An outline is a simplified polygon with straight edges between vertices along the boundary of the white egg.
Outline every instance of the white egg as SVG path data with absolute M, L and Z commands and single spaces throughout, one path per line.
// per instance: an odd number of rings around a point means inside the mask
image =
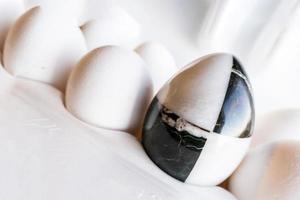
M 267 114 L 263 115 L 258 118 L 257 123 L 255 130 L 255 135 L 254 133 L 252 144 L 251 143 L 252 148 L 256 147 L 259 145 L 282 140 L 300 140 L 300 109 L 294 109 L 296 110 L 289 109 L 291 110 L 283 110 L 271 112 Z
M 137 21 L 133 18 L 124 10 L 118 7 L 113 7 L 108 10 L 105 15 L 100 16 L 96 19 L 89 21 L 81 27 L 87 43 L 88 49 L 91 50 L 95 48 L 107 45 L 116 45 L 128 47 L 132 47 L 135 46 L 139 38 L 140 30 L 140 26 Z
M 152 85 L 150 76 L 146 68 L 144 61 L 133 51 L 114 46 L 109 46 L 98 48 L 90 52 L 80 61 L 78 65 L 73 71 L 68 82 L 66 93 L 66 106 L 69 111 L 81 120 L 94 125 L 110 129 L 121 130 L 134 133 L 139 129 L 147 106 L 152 96 Z
M 86 48 L 83 36 L 80 30 L 76 25 L 75 21 L 69 20 L 53 15 L 53 13 L 39 7 L 36 7 L 31 9 L 18 19 L 17 21 L 9 31 L 5 45 L 3 59 L 5 67 L 10 73 L 16 76 L 32 79 L 48 83 L 62 90 L 64 90 L 66 82 L 72 67 L 74 66 L 80 57 L 86 53 Z
M 282 141 L 260 146 L 249 152 L 245 159 L 231 178 L 229 184 L 229 190 L 239 199 L 247 200 L 270 199 L 278 199 L 291 200 L 300 199 L 300 142 L 298 141 Z
M 136 50 L 146 62 L 153 81 L 154 93 L 156 93 L 165 83 L 168 80 L 177 72 L 177 69 L 175 61 L 171 53 L 162 45 L 158 43 L 152 42 L 146 42 L 138 47 Z
M 31 8 L 31 7 L 40 6 L 44 9 L 51 10 L 51 12 L 55 12 L 55 14 L 60 16 L 61 17 L 68 17 L 75 18 L 78 22 L 83 12 L 83 10 L 86 6 L 86 0 L 62 0 L 64 1 L 58 0 L 24 0 L 25 4 L 25 6 Z
M 14 22 L 17 19 L 18 15 L 19 17 L 24 10 L 23 0 L 0 0 L 0 11 L 1 15 L 0 20 L 0 50 L 1 52 L 4 44 L 5 38 L 9 28 Z

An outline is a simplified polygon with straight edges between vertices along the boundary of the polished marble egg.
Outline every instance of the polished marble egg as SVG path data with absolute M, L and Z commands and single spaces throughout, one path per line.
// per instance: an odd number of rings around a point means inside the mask
M 254 109 L 250 83 L 245 71 L 239 61 L 233 56 L 229 54 L 220 53 L 218 54 L 211 54 L 198 59 L 182 70 L 164 85 L 153 99 L 146 116 L 144 123 L 142 135 L 142 144 L 147 154 L 158 167 L 171 176 L 183 182 L 198 185 L 217 185 L 226 179 L 236 168 L 243 158 L 249 146 L 254 123 Z

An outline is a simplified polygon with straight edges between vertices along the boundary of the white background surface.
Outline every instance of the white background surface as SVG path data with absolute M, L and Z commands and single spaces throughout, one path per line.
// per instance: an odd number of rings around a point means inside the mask
M 179 183 L 164 174 L 153 165 L 142 150 L 139 144 L 133 137 L 126 133 L 105 131 L 101 129 L 95 129 L 79 121 L 67 112 L 63 106 L 62 94 L 48 85 L 26 80 L 16 79 L 1 71 L 0 97 L 0 119 L 1 123 L 0 142 L 0 173 L 0 195 L 1 199 L 97 199 L 100 197 L 114 199 L 190 199 L 194 198 L 213 199 L 235 199 L 230 194 L 220 188 L 200 188 Z M 81 25 L 89 20 L 109 16 L 111 7 L 120 6 L 140 24 L 140 29 L 128 19 L 128 25 L 141 35 L 132 40 L 132 34 L 118 40 L 110 40 L 114 42 L 124 42 L 124 38 L 131 40 L 125 45 L 134 48 L 145 41 L 152 40 L 164 44 L 172 53 L 179 68 L 207 53 L 223 51 L 230 52 L 237 56 L 247 69 L 252 82 L 258 119 L 273 110 L 280 114 L 280 110 L 300 108 L 299 76 L 300 68 L 298 59 L 300 52 L 300 14 L 299 1 L 293 0 L 184 0 L 118 0 L 113 1 L 81 0 L 69 1 L 26 0 L 25 10 L 34 5 L 40 5 L 53 11 L 59 17 L 75 19 Z M 31 47 L 26 45 L 19 49 L 23 59 L 27 59 L 25 52 L 34 57 Z M 46 28 L 59 38 L 61 34 L 67 39 L 69 29 L 65 31 L 55 30 L 50 26 Z M 287 130 L 283 119 L 278 121 L 278 137 L 282 139 L 283 132 Z M 289 123 L 293 127 L 289 132 L 297 131 L 299 118 L 296 114 L 291 117 L 295 120 Z M 19 5 L 21 0 L 10 1 L 0 0 L 0 5 Z M 296 155 L 290 162 L 297 169 L 299 160 Z M 29 40 L 39 47 L 39 39 L 37 35 Z M 269 130 L 264 124 L 260 124 L 258 130 Z M 259 159 L 263 163 L 270 157 L 266 156 Z M 53 43 L 53 49 L 64 45 Z M 273 148 L 268 148 L 266 152 L 268 156 Z M 287 193 L 294 194 L 287 186 Z M 267 126 L 273 126 L 266 118 Z M 258 185 L 259 178 L 252 183 Z M 296 179 L 292 185 L 300 184 Z M 241 191 L 249 186 L 244 184 Z M 51 58 L 49 63 L 56 64 Z M 16 14 L 23 14 L 16 9 Z M 37 57 L 43 59 L 42 53 Z M 31 64 L 37 62 L 29 59 Z M 118 194 L 114 191 L 118 187 Z M 292 116 L 287 114 L 286 119 Z M 300 137 L 293 135 L 294 139 Z M 50 42 L 51 38 L 46 35 Z

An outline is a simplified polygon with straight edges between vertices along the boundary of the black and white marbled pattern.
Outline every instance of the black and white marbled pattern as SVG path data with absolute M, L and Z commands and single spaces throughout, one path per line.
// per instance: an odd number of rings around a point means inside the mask
M 226 54 L 214 54 L 203 58 L 194 63 L 191 67 L 184 70 L 167 83 L 153 100 L 148 110 L 143 129 L 142 143 L 146 152 L 156 165 L 168 174 L 181 181 L 185 182 L 196 164 L 210 136 L 219 134 L 228 137 L 237 138 L 237 142 L 244 138 L 246 139 L 251 136 L 254 122 L 254 110 L 250 84 L 247 76 L 244 70 L 240 64 L 233 56 Z M 198 117 L 197 108 L 201 114 L 207 114 L 209 118 L 207 122 L 205 116 Z M 215 101 L 212 97 L 214 96 L 213 92 L 220 92 L 223 94 L 216 94 L 215 98 L 223 98 Z M 214 77 L 220 77 L 222 80 L 213 80 L 203 75 Z M 220 107 L 211 109 L 207 107 L 203 109 L 201 106 L 218 106 Z M 205 84 L 206 87 L 195 87 L 200 83 Z M 222 73 L 216 70 L 223 70 L 223 74 L 228 77 L 221 77 Z M 228 165 L 230 165 L 230 159 L 234 159 L 229 156 Z M 206 93 L 210 98 L 203 97 Z M 227 87 L 221 86 L 226 83 Z M 187 88 L 190 86 L 194 86 L 194 88 Z M 245 147 L 240 151 L 245 151 Z M 232 170 L 237 166 L 232 166 Z M 208 112 L 211 110 L 213 114 Z M 218 162 L 216 159 L 216 166 Z
M 154 98 L 150 106 L 149 110 L 151 110 L 146 117 L 146 118 L 143 130 L 144 134 L 142 140 L 143 145 L 147 153 L 154 163 L 160 167 L 164 171 L 170 175 L 183 182 L 186 180 L 199 156 L 206 141 L 205 137 L 197 137 L 183 130 L 180 130 L 180 128 L 174 124 L 172 124 L 171 120 L 176 123 L 180 121 L 179 117 L 173 113 L 169 113 L 165 112 L 165 108 L 159 103 L 157 98 Z M 166 117 L 170 118 L 169 119 L 169 124 L 167 121 Z
M 231 74 L 227 90 L 221 111 L 220 112 L 217 122 L 213 130 L 213 132 L 225 135 L 242 138 L 250 137 L 251 136 L 254 123 L 254 109 L 250 86 L 248 78 L 238 61 L 233 57 L 233 65 Z

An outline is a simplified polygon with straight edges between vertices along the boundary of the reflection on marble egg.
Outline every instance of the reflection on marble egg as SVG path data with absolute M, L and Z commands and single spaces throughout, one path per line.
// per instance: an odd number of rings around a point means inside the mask
M 250 82 L 243 68 L 237 59 L 229 54 L 220 53 L 218 54 L 210 54 L 195 61 L 185 68 L 165 84 L 157 94 L 149 107 L 144 123 L 142 138 L 142 143 L 146 152 L 155 164 L 165 172 L 171 176 L 183 182 L 198 185 L 217 185 L 226 179 L 236 168 L 243 158 L 249 146 L 254 123 L 254 110 Z

